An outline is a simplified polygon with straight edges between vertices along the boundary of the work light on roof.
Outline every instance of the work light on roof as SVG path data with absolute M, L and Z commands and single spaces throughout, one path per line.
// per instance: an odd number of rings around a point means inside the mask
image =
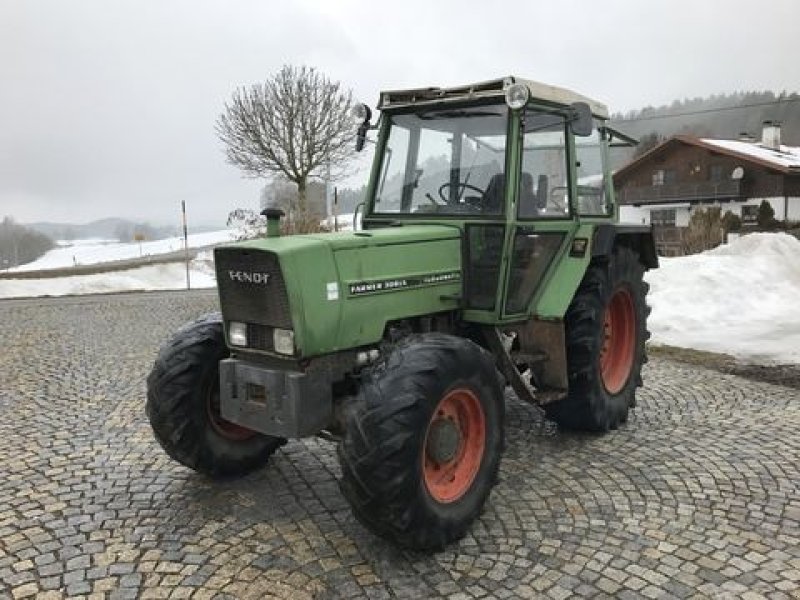
M 523 108 L 528 102 L 530 95 L 528 87 L 524 84 L 520 83 L 516 83 L 507 87 L 505 93 L 505 100 L 507 105 L 513 110 L 517 110 Z

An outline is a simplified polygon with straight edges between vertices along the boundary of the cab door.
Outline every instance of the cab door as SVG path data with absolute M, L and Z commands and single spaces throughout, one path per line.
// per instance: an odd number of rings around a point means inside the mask
M 579 226 L 572 200 L 574 193 L 572 182 L 571 139 L 564 114 L 550 110 L 529 107 L 520 116 L 520 130 L 516 166 L 516 201 L 512 203 L 513 218 L 509 220 L 510 233 L 506 248 L 508 258 L 502 320 L 517 320 L 528 316 L 548 276 L 567 251 Z
M 529 108 L 521 115 L 518 158 L 515 166 L 517 178 L 516 203 L 512 204 L 516 219 L 509 223 L 511 231 L 506 248 L 508 259 L 502 316 L 504 320 L 515 320 L 532 315 L 544 318 L 562 318 L 582 277 L 591 255 L 591 234 L 594 224 L 612 221 L 614 214 L 613 191 L 608 173 L 606 140 L 602 123 L 596 121 L 591 135 L 579 137 L 572 134 L 563 114 L 541 109 Z M 557 270 L 559 274 L 559 286 L 548 286 L 547 282 Z

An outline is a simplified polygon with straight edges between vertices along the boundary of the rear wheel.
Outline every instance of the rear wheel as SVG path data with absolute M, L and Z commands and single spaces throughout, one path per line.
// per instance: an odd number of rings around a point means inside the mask
M 645 301 L 648 286 L 643 280 L 644 268 L 635 252 L 627 247 L 618 246 L 607 263 L 594 263 L 589 267 L 565 317 L 569 388 L 568 398 L 544 407 L 548 417 L 564 428 L 591 431 L 607 431 L 626 421 L 629 409 L 635 405 L 635 389 L 642 384 L 641 367 L 646 360 L 645 342 L 649 335 L 646 329 L 646 318 L 649 311 Z
M 442 334 L 428 334 L 410 338 L 398 345 L 386 362 L 369 374 L 346 419 L 345 435 L 339 449 L 342 472 L 341 487 L 357 518 L 372 531 L 405 547 L 421 550 L 434 550 L 462 537 L 479 513 L 495 482 L 503 445 L 503 398 L 499 377 L 490 355 L 469 340 Z
M 146 411 L 157 440 L 171 458 L 192 469 L 213 477 L 223 477 L 243 475 L 264 465 L 270 456 L 286 440 L 261 434 L 225 420 L 220 415 L 219 361 L 228 357 L 229 353 L 224 341 L 221 317 L 216 313 L 201 318 L 182 328 L 161 349 L 148 379 Z

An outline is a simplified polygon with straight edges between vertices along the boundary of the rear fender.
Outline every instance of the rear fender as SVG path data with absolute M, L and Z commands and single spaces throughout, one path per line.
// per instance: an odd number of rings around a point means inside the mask
M 619 245 L 630 248 L 637 253 L 642 264 L 648 269 L 658 268 L 658 256 L 656 250 L 652 228 L 648 226 L 615 224 L 603 224 L 596 227 L 592 247 L 592 260 L 607 260 L 613 252 L 615 247 Z

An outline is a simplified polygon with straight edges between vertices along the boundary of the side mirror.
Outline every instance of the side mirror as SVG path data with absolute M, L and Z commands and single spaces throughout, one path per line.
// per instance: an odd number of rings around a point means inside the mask
M 360 123 L 356 135 L 356 141 L 355 150 L 358 152 L 362 151 L 365 145 L 367 137 L 367 132 L 370 128 L 371 110 L 366 104 L 359 103 L 354 106 L 352 110 L 353 119 Z
M 584 102 L 574 102 L 570 107 L 570 113 L 569 117 L 570 127 L 574 135 L 581 137 L 586 137 L 592 134 L 594 126 L 591 110 L 588 104 Z
M 361 152 L 365 145 L 367 137 L 367 132 L 369 128 L 369 123 L 365 122 L 359 126 L 356 136 L 356 143 L 355 148 L 356 152 Z

